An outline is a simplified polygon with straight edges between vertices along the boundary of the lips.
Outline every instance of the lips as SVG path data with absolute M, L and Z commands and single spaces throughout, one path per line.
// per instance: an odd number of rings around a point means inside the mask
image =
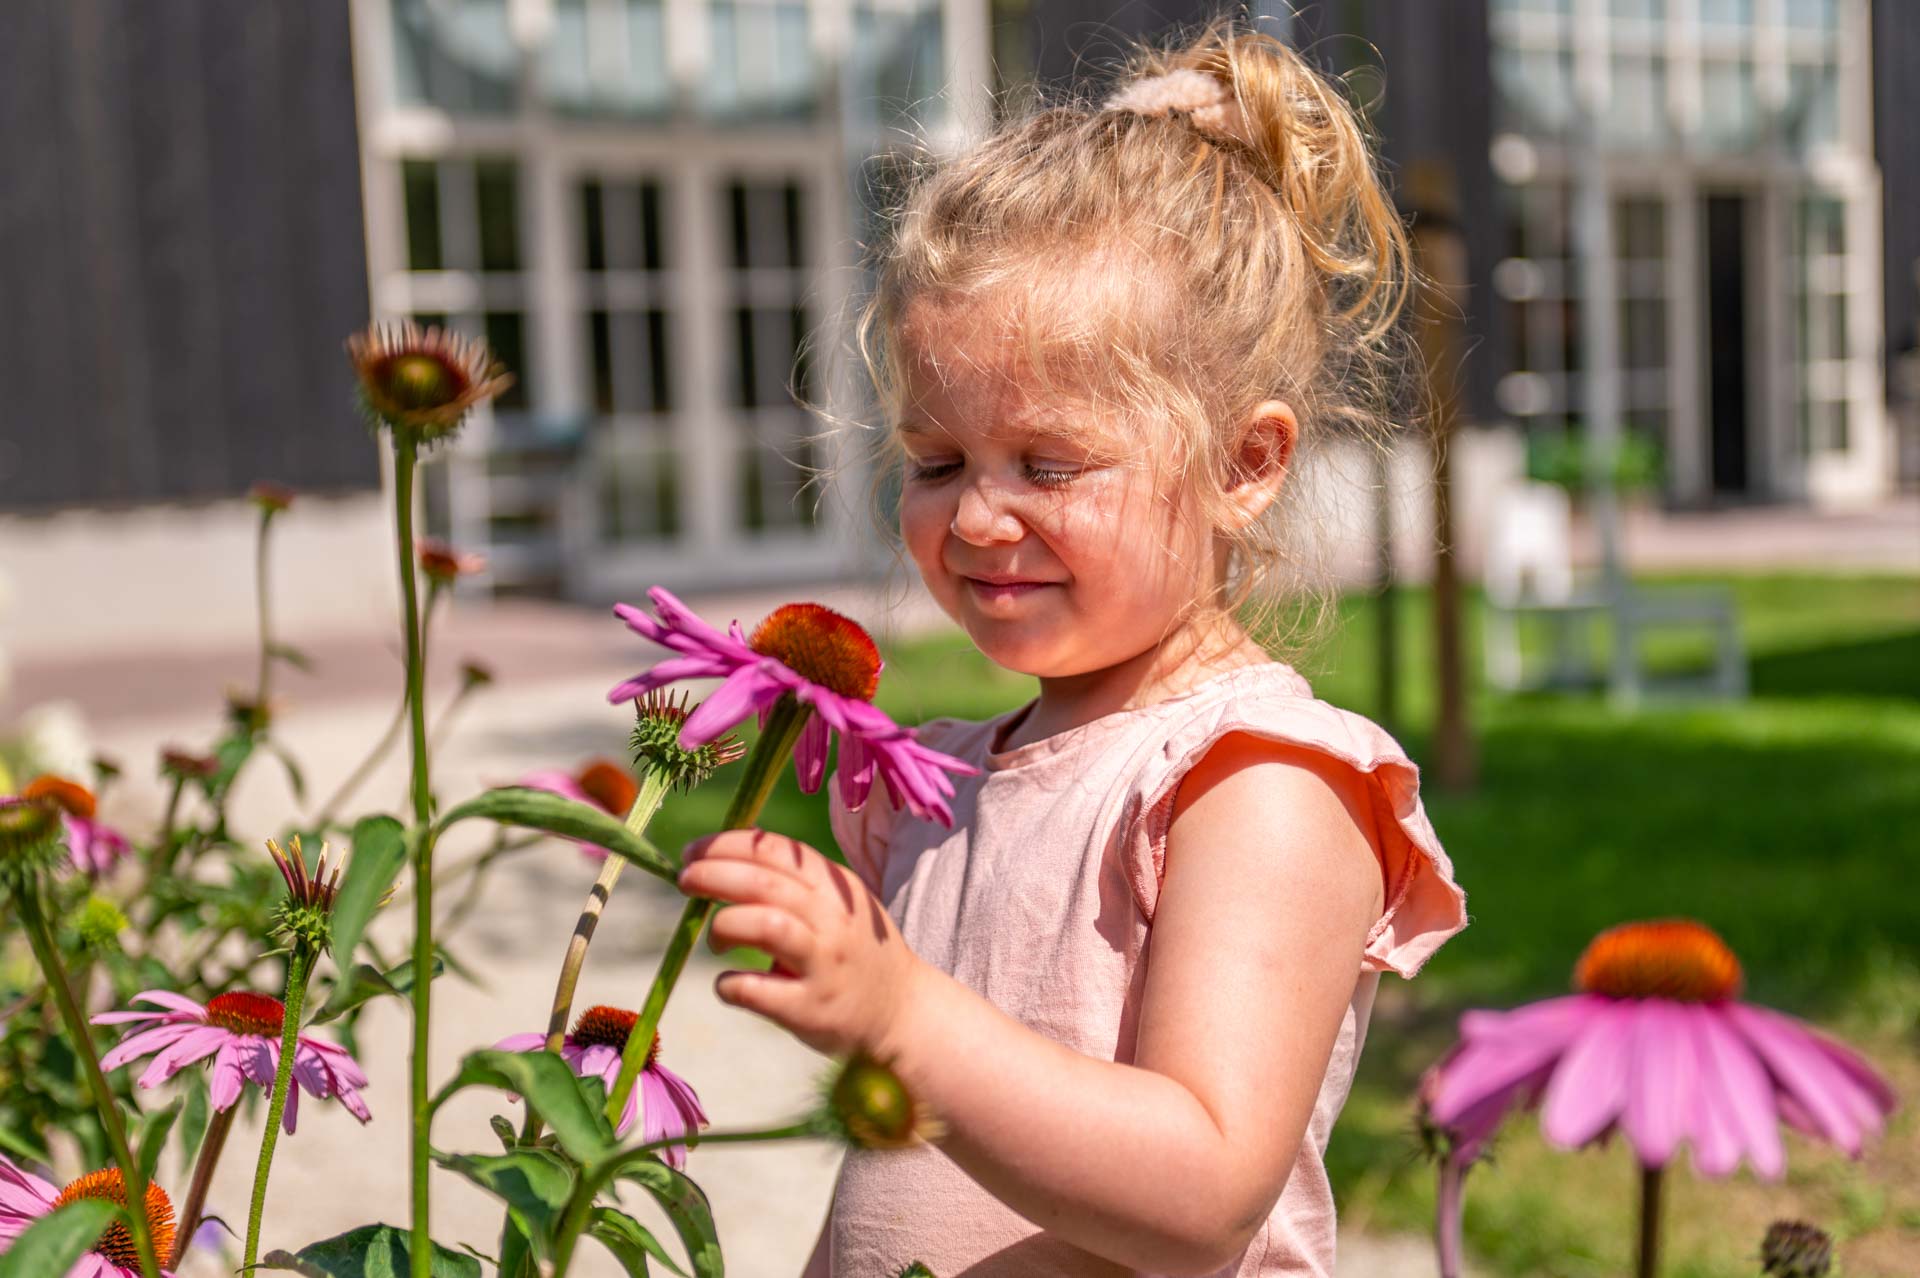
M 995 604 L 1019 599 L 1036 593 L 1044 588 L 1058 583 L 1011 577 L 986 577 L 964 576 L 963 580 L 972 594 L 982 603 Z

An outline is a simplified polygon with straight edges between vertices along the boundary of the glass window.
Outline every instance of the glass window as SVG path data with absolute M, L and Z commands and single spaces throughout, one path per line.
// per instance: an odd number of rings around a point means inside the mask
M 1838 0 L 1785 0 L 1785 20 L 1788 27 L 1796 30 L 1821 32 L 1827 34 L 1837 33 L 1839 23 Z
M 1664 19 L 1664 0 L 1608 0 L 1608 14 L 1614 19 L 1658 24 Z
M 483 160 L 475 164 L 476 207 L 479 223 L 480 269 L 484 271 L 518 271 L 521 265 L 518 212 L 517 163 L 501 160 Z
M 724 116 L 788 116 L 808 114 L 814 107 L 816 72 L 811 48 L 806 5 L 785 0 L 714 0 L 708 12 L 710 65 L 703 85 L 704 105 L 711 113 Z
M 565 113 L 658 117 L 671 108 L 672 88 L 666 64 L 663 0 L 622 0 L 609 5 L 586 0 L 555 0 L 552 31 L 544 55 L 544 91 L 548 100 Z
M 528 405 L 526 350 L 523 315 L 519 312 L 491 311 L 484 315 L 484 337 L 493 355 L 514 373 L 514 380 L 495 402 L 501 410 L 524 410 Z
M 1817 63 L 1795 62 L 1790 66 L 1788 98 L 1781 116 L 1783 132 L 1795 149 L 1804 150 L 1833 144 L 1839 140 L 1839 78 L 1837 64 L 1829 60 Z
M 1666 95 L 1666 60 L 1662 57 L 1646 57 L 1615 54 L 1610 59 L 1610 104 L 1601 118 L 1601 135 L 1607 142 L 1622 146 L 1653 146 L 1665 141 L 1667 132 Z
M 1799 442 L 1805 452 L 1844 451 L 1849 445 L 1845 371 L 1850 357 L 1848 314 L 1850 298 L 1845 290 L 1844 255 L 1846 248 L 1844 201 L 1819 194 L 1803 197 L 1796 206 L 1795 233 L 1798 260 L 1795 335 L 1799 364 Z
M 852 106 L 857 116 L 884 127 L 914 119 L 926 125 L 943 119 L 945 99 L 941 12 L 938 4 L 901 8 L 856 2 L 853 11 Z
M 1701 71 L 1702 91 L 1700 128 L 1702 144 L 1714 149 L 1743 150 L 1758 144 L 1758 112 L 1753 61 L 1743 57 L 1731 59 L 1714 58 L 1703 60 Z
M 408 269 L 415 271 L 436 271 L 442 269 L 444 261 L 440 220 L 439 182 L 437 166 L 432 160 L 404 160 L 401 165 L 408 252 Z
M 395 60 L 393 82 L 397 103 L 407 106 L 431 106 L 458 113 L 503 114 L 513 110 L 515 74 L 519 55 L 508 25 L 507 0 L 390 0 Z
M 1571 121 L 1573 102 L 1572 59 L 1570 49 L 1537 49 L 1502 46 L 1495 51 L 1494 71 L 1499 97 L 1499 117 L 1503 128 L 1526 133 L 1551 135 L 1565 133 Z
M 1749 28 L 1754 24 L 1753 0 L 1698 0 L 1699 19 L 1703 27 Z

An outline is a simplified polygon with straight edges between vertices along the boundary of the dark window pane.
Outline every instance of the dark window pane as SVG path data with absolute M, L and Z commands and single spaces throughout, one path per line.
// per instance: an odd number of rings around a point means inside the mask
M 654 412 L 663 413 L 670 412 L 673 400 L 670 381 L 670 365 L 667 353 L 667 317 L 665 311 L 653 310 L 646 313 L 646 325 L 649 363 L 652 372 L 651 387 L 651 407 Z
M 761 469 L 762 453 L 757 445 L 750 444 L 740 449 L 740 508 L 743 525 L 752 532 L 766 528 L 766 513 L 763 490 Z
M 783 189 L 783 217 L 786 239 L 786 257 L 784 265 L 797 269 L 805 265 L 806 255 L 804 251 L 804 213 L 799 185 L 789 182 Z
M 402 162 L 402 168 L 409 269 L 419 271 L 444 269 L 439 214 L 439 197 L 437 167 L 433 161 L 410 160 Z
M 650 271 L 664 270 L 665 260 L 661 222 L 660 186 L 653 182 L 643 182 L 640 186 L 642 248 L 642 267 Z
M 606 269 L 606 253 L 604 227 L 603 192 L 600 182 L 588 181 L 581 184 L 582 228 L 585 268 L 590 271 L 602 271 Z
M 811 402 L 816 398 L 814 382 L 815 371 L 811 344 L 808 340 L 808 323 L 806 311 L 801 307 L 795 307 L 790 310 L 791 343 L 794 354 L 794 365 L 792 371 L 792 384 L 795 391 L 802 399 Z
M 750 308 L 739 307 L 734 310 L 735 343 L 733 388 L 735 405 L 751 407 L 759 403 L 755 378 L 754 313 Z
M 448 317 L 443 313 L 423 313 L 415 313 L 412 318 L 414 323 L 423 329 L 431 327 L 437 327 L 445 330 L 448 326 Z
M 610 414 L 615 411 L 613 383 L 613 359 L 610 318 L 607 312 L 597 311 L 590 314 L 590 337 L 594 403 L 596 411 L 602 414 Z
M 680 520 L 677 457 L 671 453 L 660 453 L 655 458 L 655 484 L 654 493 L 656 512 L 655 529 L 662 537 L 678 537 L 680 530 Z
M 750 248 L 750 232 L 748 212 L 748 193 L 743 183 L 730 183 L 728 189 L 731 233 L 732 264 L 735 269 L 744 270 L 753 264 Z
M 484 318 L 485 338 L 494 355 L 514 376 L 514 380 L 496 402 L 502 410 L 524 409 L 528 405 L 527 374 L 525 363 L 524 317 L 518 312 L 487 312 Z
M 479 223 L 481 269 L 485 271 L 516 271 L 520 269 L 518 218 L 517 166 L 509 161 L 481 161 L 475 166 L 476 198 Z

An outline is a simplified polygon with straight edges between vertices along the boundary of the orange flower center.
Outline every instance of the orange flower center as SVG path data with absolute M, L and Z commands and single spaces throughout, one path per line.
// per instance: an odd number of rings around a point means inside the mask
M 60 1191 L 54 1202 L 54 1210 L 84 1199 L 97 1199 L 127 1206 L 127 1195 L 122 1173 L 116 1168 L 89 1173 L 73 1181 Z M 157 1256 L 163 1260 L 171 1254 L 175 1228 L 174 1210 L 167 1195 L 156 1184 L 148 1183 L 145 1195 L 145 1216 Z M 138 1272 L 141 1264 L 131 1231 L 125 1222 L 117 1221 L 104 1230 L 92 1249 L 115 1265 Z
M 639 1016 L 635 1012 L 604 1005 L 595 1005 L 587 1009 L 578 1017 L 570 1036 L 578 1045 L 605 1045 L 623 1053 Z M 660 1039 L 657 1030 L 650 1045 L 645 1065 L 651 1067 L 657 1059 L 660 1047 Z
M 876 645 L 866 631 L 854 621 L 819 604 L 799 603 L 780 606 L 754 630 L 748 643 L 755 652 L 776 658 L 805 679 L 845 696 L 870 701 L 876 692 L 882 664 Z
M 1654 998 L 1685 1002 L 1719 1002 L 1735 997 L 1742 985 L 1742 971 L 1735 954 L 1713 930 L 1687 919 L 1621 924 L 1598 935 L 1582 955 L 1575 969 L 1575 986 L 1583 991 L 1616 998 Z
M 606 759 L 596 759 L 585 766 L 576 778 L 578 783 L 596 803 L 611 814 L 625 818 L 638 793 L 637 783 L 626 769 Z
M 49 800 L 71 815 L 84 819 L 92 819 L 96 811 L 96 800 L 91 791 L 75 782 L 54 775 L 42 775 L 29 782 L 21 792 L 21 797 L 31 800 Z
M 388 355 L 375 363 L 370 375 L 397 407 L 410 411 L 438 408 L 453 402 L 464 393 L 467 383 L 465 371 L 454 362 L 433 351 L 405 350 Z
M 249 991 L 234 991 L 217 995 L 207 1003 L 206 1018 L 208 1022 L 239 1034 L 273 1037 L 281 1034 L 284 1026 L 284 1006 L 279 999 Z

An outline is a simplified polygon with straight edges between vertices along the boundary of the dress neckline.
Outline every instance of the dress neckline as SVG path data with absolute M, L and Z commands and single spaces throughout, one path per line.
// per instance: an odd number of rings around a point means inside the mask
M 1194 699 L 1225 684 L 1257 681 L 1272 677 L 1292 695 L 1311 696 L 1308 682 L 1286 663 L 1272 660 L 1235 667 L 1209 676 L 1184 691 L 1143 706 L 1122 709 L 1011 749 L 1001 748 L 1007 737 L 1023 722 L 1037 704 L 1037 697 L 988 721 L 984 742 L 984 770 L 989 773 L 1003 772 L 1037 763 L 1074 749 L 1108 733 L 1141 716 L 1150 715 Z

